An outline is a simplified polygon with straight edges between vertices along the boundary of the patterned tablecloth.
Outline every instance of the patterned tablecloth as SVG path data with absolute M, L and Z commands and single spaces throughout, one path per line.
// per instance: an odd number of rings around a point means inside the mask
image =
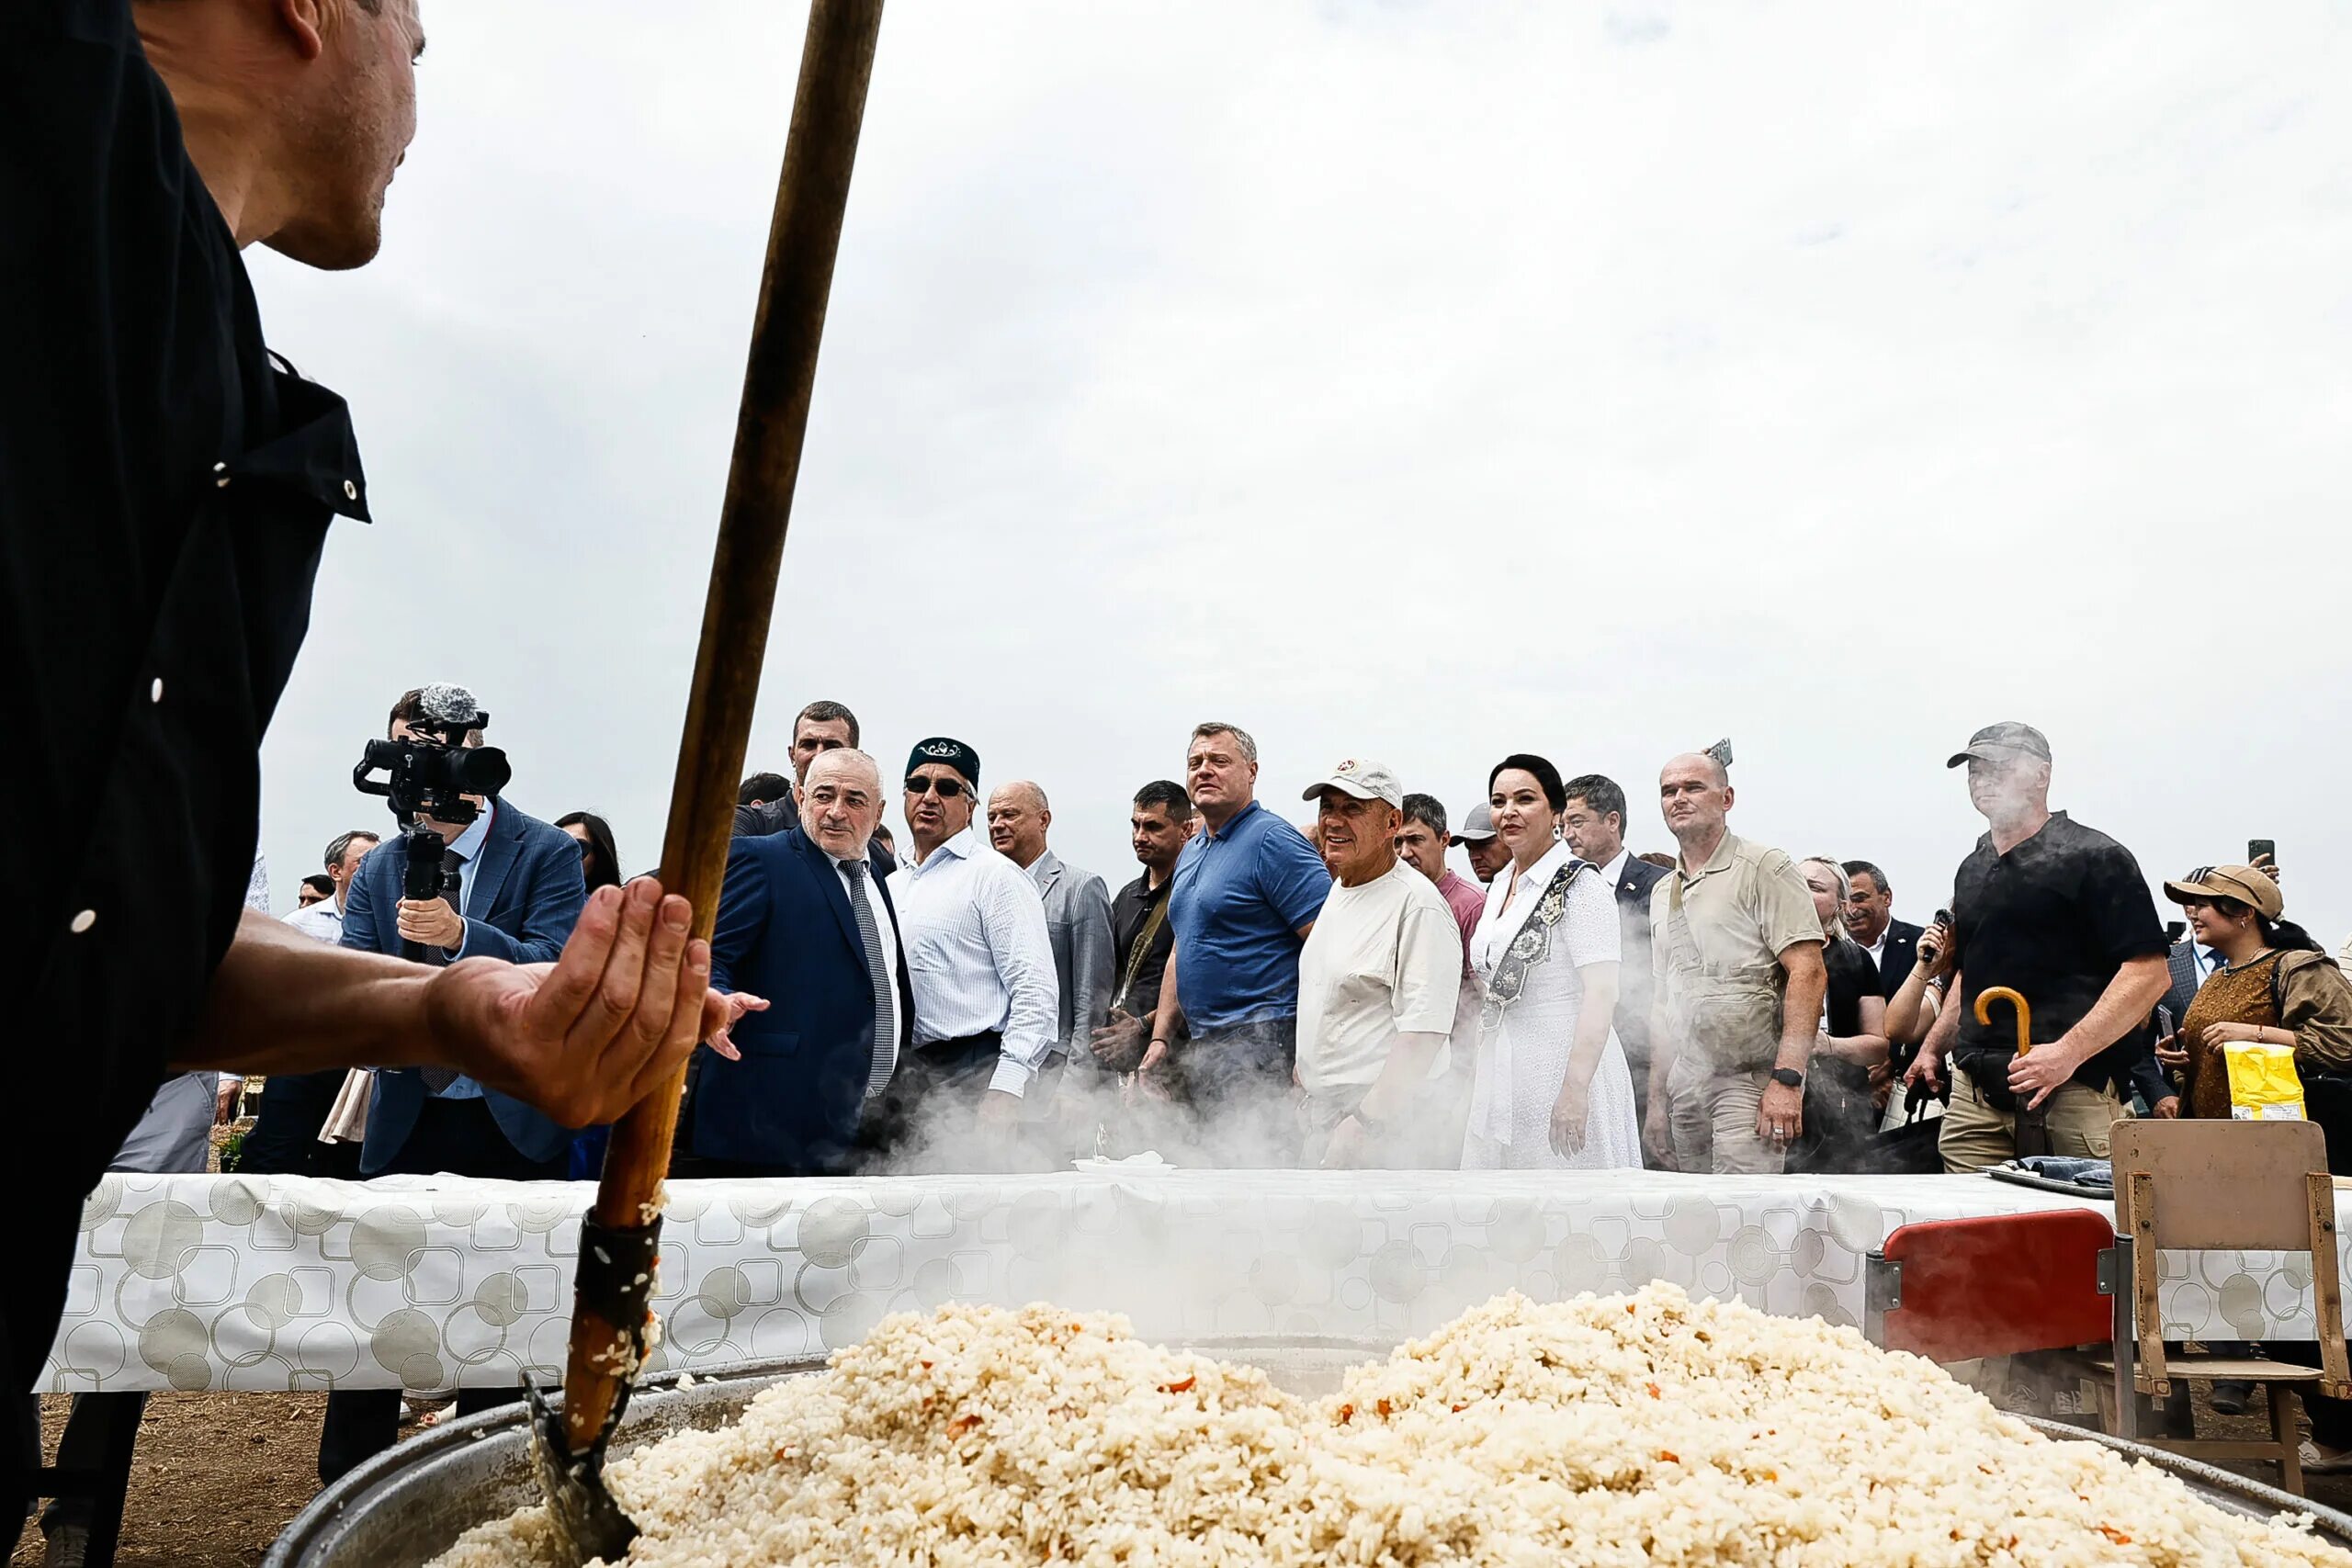
M 1860 1321 L 1863 1258 L 1896 1224 L 2077 1205 L 2078 1201 L 1973 1177 L 1710 1179 L 1663 1174 L 1123 1172 L 1022 1177 L 673 1183 L 668 1195 L 657 1308 L 666 1324 L 656 1366 L 701 1366 L 828 1349 L 855 1341 L 884 1314 L 958 1300 L 1118 1309 L 1147 1336 L 1266 1332 L 1408 1337 L 1511 1287 L 1543 1297 L 1630 1289 L 1657 1278 L 1782 1314 Z M 62 1326 L 42 1384 L 47 1389 L 289 1390 L 402 1385 L 420 1391 L 560 1377 L 578 1228 L 592 1186 L 408 1178 L 365 1184 L 264 1178 L 108 1176 L 89 1201 Z M 2309 1258 L 2219 1252 L 2167 1261 L 2167 1337 L 2261 1337 L 2311 1332 Z

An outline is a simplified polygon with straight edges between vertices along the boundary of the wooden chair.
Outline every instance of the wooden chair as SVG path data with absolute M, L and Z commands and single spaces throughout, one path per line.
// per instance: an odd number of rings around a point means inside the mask
M 2322 1129 L 2310 1122 L 2150 1120 L 2116 1122 L 2111 1148 L 2116 1190 L 2117 1275 L 2130 1285 L 2116 1292 L 2113 1372 L 2113 1396 L 2108 1411 L 2120 1435 L 2192 1457 L 2258 1460 L 2279 1464 L 2284 1488 L 2300 1495 L 2304 1488 L 2290 1390 L 2301 1384 L 2335 1397 L 2352 1397 L 2339 1283 L 2334 1190 Z M 2277 1360 L 2167 1353 L 2159 1302 L 2159 1251 L 2310 1252 L 2320 1367 Z M 2270 1441 L 2218 1441 L 2140 1438 L 2132 1392 L 2161 1398 L 2176 1378 L 2190 1382 L 2233 1380 L 2263 1384 L 2267 1393 L 2271 1421 Z

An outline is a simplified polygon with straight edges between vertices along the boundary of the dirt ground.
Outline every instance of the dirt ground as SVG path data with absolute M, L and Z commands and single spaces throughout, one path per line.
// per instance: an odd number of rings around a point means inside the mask
M 315 1492 L 315 1451 L 323 1396 L 257 1394 L 158 1394 L 150 1400 L 128 1501 L 119 1563 L 124 1568 L 250 1568 Z M 2199 1398 L 2197 1416 L 2200 1433 L 2255 1438 L 2266 1435 L 2267 1424 L 2254 1417 L 2217 1418 Z M 2309 1493 L 2314 1502 L 2352 1511 L 2352 1477 L 2313 1477 Z M 29 1526 L 10 1561 L 11 1568 L 39 1568 L 41 1537 Z M 66 1399 L 43 1398 L 44 1430 L 51 1444 L 64 1417 Z M 2245 1472 L 2275 1483 L 2275 1469 L 2240 1464 Z
M 197 1394 L 162 1393 L 150 1397 L 140 1438 L 117 1561 L 125 1568 L 250 1568 L 316 1491 L 316 1452 L 323 1394 Z M 70 1404 L 68 1396 L 45 1396 L 41 1401 L 44 1437 L 51 1460 Z M 39 1568 L 42 1540 L 36 1526 L 28 1525 L 10 1561 L 11 1568 Z

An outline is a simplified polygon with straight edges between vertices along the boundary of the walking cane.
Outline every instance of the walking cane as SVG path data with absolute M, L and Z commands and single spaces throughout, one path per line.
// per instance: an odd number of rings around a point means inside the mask
M 882 0 L 812 0 L 775 208 L 661 863 L 663 884 L 692 900 L 694 937 L 711 936 L 806 429 L 831 284 L 881 18 Z M 531 1387 L 534 1459 L 561 1543 L 575 1562 L 621 1557 L 639 1532 L 603 1483 L 604 1457 L 646 1352 L 660 1221 L 660 1199 L 685 1078 L 683 1068 L 615 1124 L 594 1207 L 582 1229 L 561 1414 Z
M 1974 1015 L 1980 1025 L 1990 1027 L 1990 1005 L 1997 999 L 2010 1003 L 2014 1011 L 2017 1043 L 2016 1055 L 2022 1059 L 2030 1050 L 2030 1006 L 2021 993 L 2002 986 L 1983 990 L 1974 1001 Z M 2052 1153 L 2045 1111 L 2038 1109 L 2029 1109 L 2021 1099 L 2018 1104 L 2015 1143 L 2018 1157 L 2045 1155 Z

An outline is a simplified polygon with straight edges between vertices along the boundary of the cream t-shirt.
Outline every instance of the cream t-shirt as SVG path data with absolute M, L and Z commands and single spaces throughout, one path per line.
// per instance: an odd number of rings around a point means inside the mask
M 1335 882 L 1300 954 L 1297 1059 L 1300 1082 L 1310 1094 L 1340 1088 L 1367 1087 L 1375 1081 L 1399 1032 L 1448 1033 L 1453 1027 L 1463 964 L 1463 944 L 1454 914 L 1429 879 L 1400 861 L 1383 875 L 1353 888 Z

